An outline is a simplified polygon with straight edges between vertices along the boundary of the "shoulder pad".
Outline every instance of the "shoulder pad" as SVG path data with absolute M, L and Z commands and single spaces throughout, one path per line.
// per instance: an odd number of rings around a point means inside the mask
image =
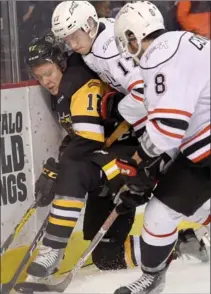
M 184 36 L 184 35 L 188 33 L 183 31 L 183 32 L 176 31 L 174 32 L 168 32 L 155 39 L 149 47 L 145 52 L 141 58 L 140 65 L 141 69 L 151 69 L 155 68 L 173 58 L 177 52 L 180 46 L 182 40 Z
M 87 67 L 82 58 L 76 54 L 77 55 L 73 54 L 69 57 L 68 62 L 68 66 L 66 70 L 63 74 L 63 76 L 62 80 L 60 84 L 59 95 L 61 96 L 62 94 L 68 97 L 70 97 L 76 92 L 85 84 L 89 81 L 89 80 L 98 78 L 99 79 L 96 73 L 95 73 Z
M 92 53 L 97 57 L 104 59 L 108 59 L 114 57 L 112 56 L 120 55 L 116 46 L 114 34 L 114 24 L 111 18 L 111 21 L 102 19 L 100 19 L 103 24 L 105 25 L 105 29 L 98 35 L 93 45 L 92 49 Z

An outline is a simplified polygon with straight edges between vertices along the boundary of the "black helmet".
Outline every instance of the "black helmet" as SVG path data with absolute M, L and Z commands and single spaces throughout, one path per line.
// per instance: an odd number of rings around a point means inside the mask
M 47 33 L 44 37 L 38 38 L 33 39 L 28 48 L 28 54 L 25 60 L 27 64 L 30 68 L 31 69 L 35 66 L 41 65 L 47 62 L 53 62 L 57 64 L 61 69 L 63 71 L 65 70 L 66 66 L 67 56 L 65 52 L 64 51 L 64 45 L 60 42 L 55 40 L 55 36 L 51 33 Z

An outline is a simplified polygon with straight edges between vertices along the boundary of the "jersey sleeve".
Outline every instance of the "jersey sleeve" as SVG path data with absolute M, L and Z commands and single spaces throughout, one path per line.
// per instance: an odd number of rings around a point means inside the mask
M 101 119 L 98 112 L 98 101 L 105 92 L 105 87 L 103 83 L 99 80 L 94 79 L 89 81 L 78 90 L 71 98 L 71 103 L 70 107 L 72 124 L 73 129 L 76 135 L 77 135 L 84 139 L 104 143 L 105 138 L 104 137 L 104 128 L 101 122 Z
M 177 66 L 175 64 L 168 64 L 168 62 L 164 65 L 158 67 L 154 74 L 151 75 L 151 79 L 148 81 L 147 88 L 147 95 L 151 101 L 149 101 L 148 118 L 146 125 L 146 129 L 153 144 L 162 151 L 166 151 L 175 148 L 179 147 L 184 137 L 197 104 L 198 98 L 200 96 L 201 82 L 201 78 L 197 76 L 196 67 L 187 66 L 185 60 L 184 63 Z
M 109 65 L 109 71 L 112 72 L 116 80 L 116 83 L 121 85 L 126 91 L 126 95 L 124 99 L 120 103 L 118 109 L 123 118 L 132 125 L 136 136 L 139 141 L 145 127 L 145 123 L 147 118 L 147 111 L 145 105 L 144 85 L 144 81 L 142 77 L 141 78 L 140 68 L 134 65 L 132 58 L 128 57 L 122 57 L 119 59 L 115 61 L 117 62 L 111 60 L 108 65 Z

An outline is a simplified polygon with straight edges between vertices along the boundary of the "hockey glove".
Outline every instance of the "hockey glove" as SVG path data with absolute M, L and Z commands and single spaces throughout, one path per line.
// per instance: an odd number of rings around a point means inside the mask
M 114 160 L 110 162 L 106 165 L 102 167 L 103 170 L 107 178 L 107 185 L 111 194 L 114 199 L 120 190 L 126 183 L 125 177 L 126 178 L 131 178 L 135 177 L 137 173 L 136 168 L 134 165 L 129 163 L 129 160 L 125 160 L 125 162 L 123 166 L 122 164 L 122 169 L 120 169 L 116 162 L 118 161 L 115 158 Z
M 130 186 L 137 186 L 140 192 L 144 193 L 149 190 L 154 188 L 154 187 L 156 183 L 156 176 L 154 171 L 155 167 L 157 171 L 158 166 L 157 168 L 158 161 L 154 162 L 156 160 L 154 159 L 153 158 L 153 162 L 141 162 L 138 166 L 134 159 L 121 159 L 117 158 L 116 163 L 120 170 L 121 174 L 125 175 L 126 176 L 128 175 L 127 166 L 133 166 L 134 170 L 135 168 L 138 175 L 134 177 L 135 173 L 130 177 L 125 177 L 125 183 L 129 188 L 130 190 Z
M 124 96 L 123 94 L 115 91 L 111 92 L 110 92 L 104 95 L 100 101 L 99 99 L 98 107 L 98 111 L 101 117 L 104 121 L 111 122 L 111 123 L 118 122 L 122 121 L 123 119 L 119 112 L 118 111 L 118 104 L 122 99 Z
M 47 206 L 53 201 L 54 197 L 54 185 L 55 185 L 59 170 L 59 164 L 55 162 L 55 158 L 49 158 L 46 162 L 43 167 L 42 172 L 35 184 L 35 195 L 38 195 L 40 192 L 42 196 L 39 202 L 39 207 L 43 207 Z
M 134 185 L 135 186 L 130 186 L 130 189 L 127 189 L 122 192 L 118 193 L 114 200 L 114 204 L 118 204 L 116 210 L 118 214 L 124 214 L 136 209 L 137 206 L 143 205 L 148 202 L 151 196 L 151 188 L 150 190 L 145 192 L 145 193 L 140 190 L 139 191 L 139 187 Z

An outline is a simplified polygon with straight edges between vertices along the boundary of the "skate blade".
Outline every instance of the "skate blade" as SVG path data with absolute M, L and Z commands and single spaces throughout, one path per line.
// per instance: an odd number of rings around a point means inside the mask
M 50 283 L 53 279 L 53 275 L 52 275 L 45 277 L 40 278 L 42 277 L 31 276 L 33 275 L 28 275 L 26 279 L 25 278 L 25 282 L 34 283 Z

